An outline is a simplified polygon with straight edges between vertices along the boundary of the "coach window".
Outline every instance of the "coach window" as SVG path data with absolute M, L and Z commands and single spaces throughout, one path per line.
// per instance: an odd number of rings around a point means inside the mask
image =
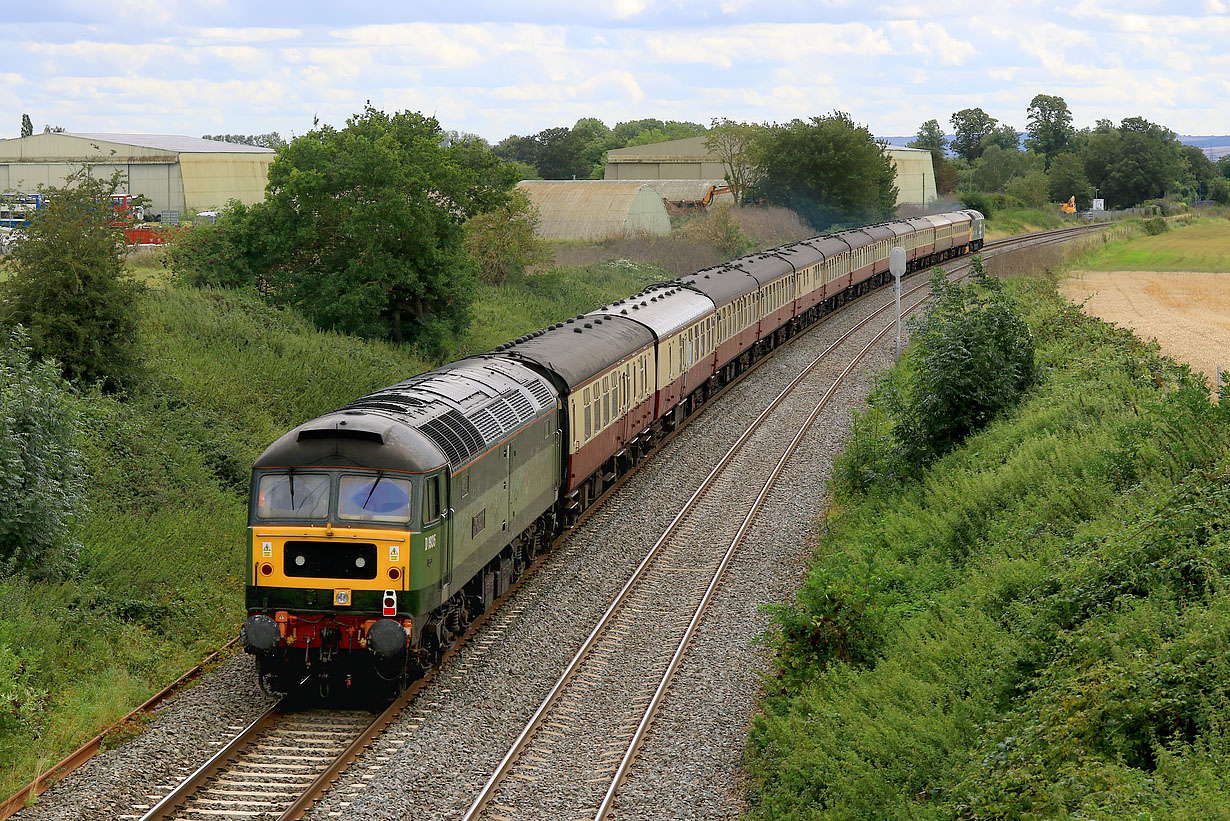
M 585 436 L 584 441 L 588 441 L 592 433 L 590 393 L 590 388 L 586 387 L 583 392 L 584 400 L 584 432 Z

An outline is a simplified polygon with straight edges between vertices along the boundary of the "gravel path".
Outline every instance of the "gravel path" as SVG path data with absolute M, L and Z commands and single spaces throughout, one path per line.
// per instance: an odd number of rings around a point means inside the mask
M 892 300 L 886 289 L 832 317 L 768 361 L 699 416 L 572 534 L 422 693 L 406 712 L 341 779 L 335 790 L 310 813 L 308 818 L 425 819 L 456 817 L 463 812 L 616 592 L 704 475 L 761 410 L 817 353 L 872 309 Z M 766 661 L 754 641 L 768 624 L 758 605 L 786 599 L 796 589 L 807 558 L 811 523 L 822 510 L 829 461 L 843 446 L 851 410 L 864 400 L 873 371 L 892 361 L 891 337 L 867 360 L 812 431 L 782 478 L 736 559 L 643 748 L 640 763 L 620 793 L 623 818 L 729 818 L 739 812 L 739 759 Z M 15 817 L 20 820 L 133 818 L 208 758 L 234 731 L 257 717 L 271 702 L 257 687 L 251 658 L 241 654 L 160 708 L 142 736 L 87 763 Z

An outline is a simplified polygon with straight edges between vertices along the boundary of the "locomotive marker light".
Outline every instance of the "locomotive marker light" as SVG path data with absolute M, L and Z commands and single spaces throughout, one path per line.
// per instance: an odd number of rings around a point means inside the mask
M 906 269 L 906 253 L 903 247 L 895 246 L 890 250 L 889 259 L 889 268 L 894 277 L 894 295 L 896 310 L 896 361 L 900 360 L 902 348 L 901 301 L 901 278 Z

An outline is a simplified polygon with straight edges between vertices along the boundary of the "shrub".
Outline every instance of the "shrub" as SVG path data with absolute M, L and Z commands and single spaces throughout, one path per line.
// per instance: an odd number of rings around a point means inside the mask
M 80 547 L 71 537 L 71 520 L 84 503 L 81 457 L 78 447 L 80 414 L 53 362 L 33 362 L 26 332 L 20 327 L 0 343 L 0 576 L 24 570 L 43 576 L 54 576 L 73 565 Z
M 1169 226 L 1163 217 L 1158 216 L 1144 220 L 1142 224 L 1147 235 L 1158 235 L 1169 231 Z
M 711 207 L 704 213 L 691 218 L 684 226 L 680 233 L 685 240 L 708 244 L 715 248 L 725 260 L 730 260 L 751 252 L 755 245 L 743 231 L 739 223 L 732 215 L 732 205 L 718 205 Z
M 534 235 L 540 220 L 539 211 L 523 190 L 513 189 L 507 204 L 492 211 L 475 215 L 465 223 L 465 248 L 478 264 L 480 275 L 485 282 L 496 284 L 503 282 L 509 275 L 523 272 L 526 268 L 551 262 L 551 252 L 546 242 Z
M 216 222 L 200 224 L 180 233 L 168 246 L 162 262 L 180 280 L 194 287 L 247 287 L 257 282 L 252 263 L 256 256 L 252 245 L 257 239 L 247 226 L 248 208 L 239 202 L 231 200 Z
M 1028 327 L 1002 291 L 1002 283 L 988 275 L 979 256 L 971 261 L 970 281 L 964 286 L 948 281 L 940 268 L 932 278 L 933 306 L 913 334 L 909 356 L 913 379 L 898 418 L 897 432 L 913 462 L 920 465 L 945 452 L 1010 404 L 1032 383 L 1034 376 L 1034 342 Z
M 92 177 L 88 165 L 70 175 L 64 187 L 39 187 L 48 197 L 48 207 L 36 212 L 24 238 L 10 257 L 13 274 L 0 291 L 0 318 L 25 327 L 35 359 L 55 358 L 68 379 L 89 383 L 101 381 L 108 390 L 116 390 L 136 376 L 136 298 L 141 288 L 125 275 L 123 235 L 110 226 L 113 215 L 107 200 L 123 181 L 118 173 L 106 181 Z
M 973 191 L 967 191 L 959 194 L 959 199 L 960 203 L 963 208 L 976 210 L 983 214 L 984 217 L 991 217 L 995 209 L 989 196 L 981 192 Z

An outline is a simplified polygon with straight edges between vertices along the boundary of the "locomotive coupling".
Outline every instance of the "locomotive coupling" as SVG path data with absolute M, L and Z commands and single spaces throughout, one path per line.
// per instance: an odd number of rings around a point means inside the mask
M 278 624 L 267 615 L 257 614 L 249 617 L 245 622 L 240 633 L 241 642 L 246 652 L 250 654 L 255 654 L 272 650 L 280 642 L 281 634 Z
M 405 628 L 399 623 L 393 619 L 385 618 L 374 622 L 367 632 L 367 646 L 376 656 L 383 658 L 390 658 L 405 652 L 409 637 Z

